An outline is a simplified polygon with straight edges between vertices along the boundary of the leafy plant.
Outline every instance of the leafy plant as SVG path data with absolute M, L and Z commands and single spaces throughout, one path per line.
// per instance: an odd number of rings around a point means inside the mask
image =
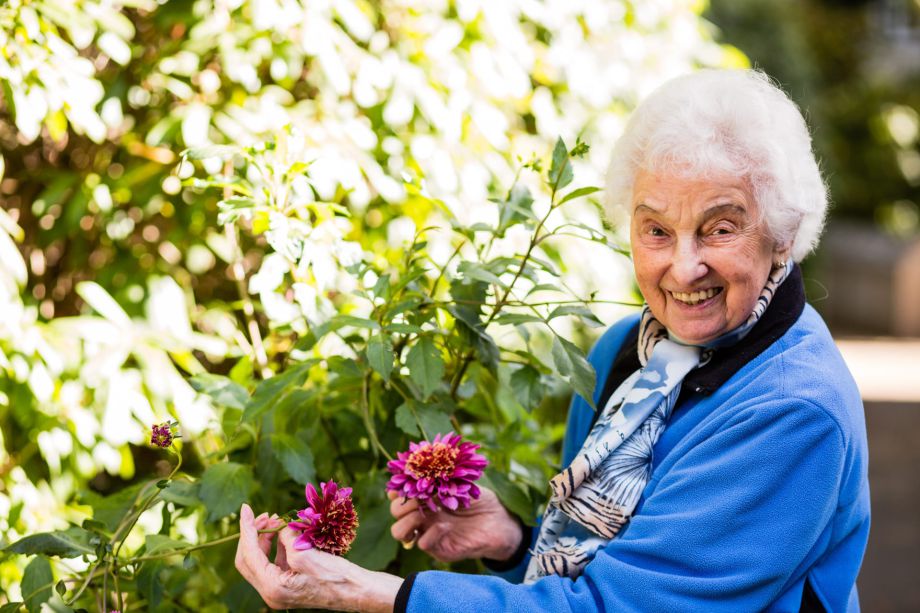
M 188 150 L 178 170 L 195 189 L 221 189 L 220 216 L 231 254 L 231 269 L 244 269 L 247 245 L 264 245 L 268 251 L 253 274 L 238 279 L 250 350 L 226 375 L 203 373 L 191 377 L 193 386 L 221 410 L 222 434 L 178 445 L 173 424 L 153 425 L 152 442 L 175 455 L 172 470 L 108 497 L 84 496 L 95 516 L 66 530 L 31 536 L 10 545 L 5 552 L 39 556 L 28 566 L 23 584 L 26 605 L 31 610 L 51 598 L 54 586 L 70 607 L 88 607 L 101 600 L 122 611 L 127 607 L 169 611 L 195 605 L 182 592 L 193 583 L 201 600 L 235 597 L 250 590 L 230 568 L 235 514 L 243 501 L 275 513 L 293 508 L 305 482 L 334 479 L 353 487 L 361 522 L 349 559 L 370 568 L 402 572 L 421 563 L 416 552 L 399 552 L 389 533 L 386 462 L 413 440 L 455 431 L 481 443 L 492 465 L 483 482 L 527 522 L 533 523 L 548 470 L 539 447 L 556 443 L 555 437 L 535 441 L 528 429 L 539 430 L 533 413 L 558 377 L 590 403 L 596 375 L 580 349 L 556 329 L 560 318 L 574 317 L 599 324 L 589 309 L 592 300 L 572 295 L 559 282 L 559 256 L 552 248 L 553 238 L 577 229 L 586 240 L 607 241 L 595 230 L 564 219 L 557 212 L 568 203 L 598 191 L 593 187 L 573 188 L 572 161 L 588 151 L 582 142 L 569 149 L 558 139 L 546 171 L 538 159 L 524 165 L 521 172 L 541 180 L 548 201 L 539 204 L 520 177 L 495 204 L 495 223 L 463 224 L 425 191 L 421 181 L 406 183 L 415 207 L 426 207 L 427 227 L 416 230 L 392 259 L 362 249 L 368 229 L 352 223 L 350 210 L 340 202 L 318 200 L 296 133 L 287 130 L 275 140 L 249 147 Z M 54 584 L 45 556 L 84 559 L 88 568 Z M 148 509 L 156 509 L 161 519 L 159 530 L 142 535 L 133 529 Z M 191 165 L 220 158 L 219 173 L 197 177 Z M 178 525 L 192 519 L 197 543 L 186 538 Z M 506 238 L 514 232 L 528 237 L 509 251 Z M 436 236 L 450 247 L 439 257 L 432 245 Z M 184 455 L 195 468 L 180 472 Z

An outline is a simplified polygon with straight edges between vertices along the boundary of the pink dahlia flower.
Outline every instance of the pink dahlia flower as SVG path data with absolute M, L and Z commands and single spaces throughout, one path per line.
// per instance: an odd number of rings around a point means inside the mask
M 294 542 L 295 549 L 304 550 L 314 548 L 336 555 L 344 555 L 349 549 L 356 535 L 358 520 L 351 497 L 352 488 L 341 488 L 332 480 L 321 484 L 321 495 L 311 483 L 306 485 L 305 493 L 308 506 L 296 514 L 301 521 L 288 522 L 288 527 L 303 531 Z
M 450 510 L 469 507 L 471 499 L 479 498 L 480 489 L 473 483 L 480 478 L 488 462 L 484 456 L 474 453 L 480 446 L 470 442 L 462 442 L 461 435 L 450 433 L 443 436 L 439 433 L 432 442 L 426 441 L 411 443 L 408 452 L 398 452 L 398 459 L 388 462 L 388 468 L 393 475 L 387 485 L 387 489 L 395 491 L 403 497 L 417 499 L 431 510 L 437 512 L 438 504 Z

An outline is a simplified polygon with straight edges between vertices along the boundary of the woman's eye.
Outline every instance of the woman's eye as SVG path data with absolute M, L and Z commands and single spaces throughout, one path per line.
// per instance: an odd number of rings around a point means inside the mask
M 665 236 L 665 232 L 659 227 L 651 227 L 648 231 L 648 235 L 655 237 L 661 237 Z

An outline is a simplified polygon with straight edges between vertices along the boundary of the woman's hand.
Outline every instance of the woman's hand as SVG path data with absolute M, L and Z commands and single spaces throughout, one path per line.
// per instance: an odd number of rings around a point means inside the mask
M 281 530 L 274 564 L 268 558 L 274 533 L 259 534 L 258 530 L 278 528 L 284 524 L 278 519 L 264 514 L 255 519 L 249 506 L 244 504 L 240 513 L 240 536 L 235 563 L 240 573 L 258 592 L 267 605 L 273 609 L 296 608 L 316 608 L 351 611 L 380 612 L 392 613 L 396 595 L 402 582 L 400 578 L 384 573 L 368 571 L 342 558 L 314 549 L 301 551 L 292 547 L 298 533 L 286 527 Z
M 455 512 L 444 508 L 435 513 L 427 509 L 422 513 L 416 500 L 405 501 L 394 492 L 389 492 L 391 514 L 397 519 L 391 528 L 392 537 L 404 542 L 411 542 L 416 538 L 419 548 L 438 560 L 445 562 L 451 562 L 469 558 L 487 558 L 505 561 L 515 553 L 523 537 L 523 531 L 519 520 L 502 505 L 493 491 L 481 487 L 480 498 L 472 500 L 469 508 L 459 508 Z

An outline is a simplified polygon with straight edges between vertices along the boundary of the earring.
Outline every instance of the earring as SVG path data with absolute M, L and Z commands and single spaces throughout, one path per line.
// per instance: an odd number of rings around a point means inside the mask
M 787 260 L 781 260 L 783 261 L 774 262 L 774 268 L 785 268 L 787 264 Z

